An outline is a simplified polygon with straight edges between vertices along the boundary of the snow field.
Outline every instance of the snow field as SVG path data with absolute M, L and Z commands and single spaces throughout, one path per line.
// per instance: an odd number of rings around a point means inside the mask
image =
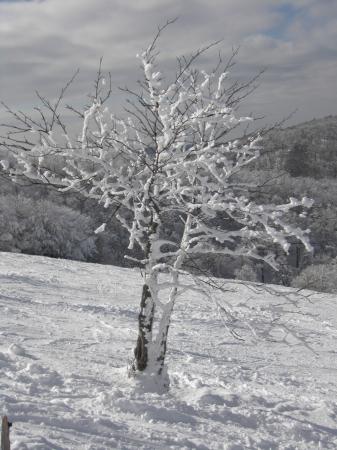
M 142 280 L 138 271 L 112 267 L 23 255 L 0 253 L 0 414 L 7 414 L 12 422 L 11 437 L 13 450 L 36 449 L 96 450 L 111 449 L 209 449 L 236 450 L 251 449 L 308 450 L 337 449 L 337 298 L 332 296 L 316 294 L 308 298 L 281 288 L 271 288 L 258 292 L 247 286 L 228 281 L 226 294 L 216 294 L 226 308 L 236 305 L 237 330 L 242 340 L 234 339 L 225 326 L 215 306 L 195 293 L 186 293 L 177 305 L 169 336 L 168 363 L 171 382 L 171 391 L 163 395 L 143 392 L 127 376 L 127 362 L 136 339 L 138 307 Z

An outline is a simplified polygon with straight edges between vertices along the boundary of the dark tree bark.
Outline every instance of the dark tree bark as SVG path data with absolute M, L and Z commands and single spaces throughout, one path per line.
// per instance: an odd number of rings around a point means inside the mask
M 152 335 L 152 330 L 154 315 L 154 303 L 148 285 L 144 283 L 143 287 L 141 300 L 140 311 L 138 318 L 138 336 L 136 346 L 134 350 L 135 359 L 134 370 L 143 371 L 146 369 L 148 362 L 148 346 L 149 342 L 148 337 Z

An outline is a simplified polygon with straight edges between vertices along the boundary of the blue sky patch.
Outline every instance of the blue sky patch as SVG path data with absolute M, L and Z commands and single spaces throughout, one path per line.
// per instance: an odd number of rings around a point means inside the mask
M 276 11 L 281 14 L 281 18 L 279 22 L 274 26 L 268 30 L 267 34 L 273 38 L 280 39 L 284 38 L 288 27 L 292 22 L 298 13 L 298 9 L 293 4 L 287 3 L 277 7 Z

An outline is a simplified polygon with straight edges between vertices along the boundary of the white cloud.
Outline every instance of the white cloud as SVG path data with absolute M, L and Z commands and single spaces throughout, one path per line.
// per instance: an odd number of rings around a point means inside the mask
M 229 54 L 231 47 L 241 44 L 241 53 L 239 58 L 238 75 L 252 76 L 261 66 L 269 68 L 260 89 L 255 93 L 247 107 L 256 108 L 259 112 L 276 117 L 284 115 L 296 108 L 301 109 L 296 120 L 337 112 L 334 95 L 337 70 L 335 43 L 337 36 L 337 6 L 335 0 L 296 0 L 290 1 L 268 0 L 160 0 L 94 0 L 45 0 L 41 2 L 0 2 L 0 54 L 1 98 L 17 107 L 32 108 L 34 89 L 39 89 L 46 95 L 53 96 L 78 66 L 82 71 L 70 94 L 74 102 L 83 91 L 83 102 L 101 55 L 104 55 L 104 66 L 111 71 L 116 85 L 134 84 L 139 74 L 137 70 L 139 64 L 134 55 L 150 41 L 158 25 L 173 17 L 180 18 L 163 36 L 161 56 L 165 65 L 176 56 L 218 39 L 223 39 L 223 52 Z M 116 99 L 114 109 L 120 108 L 121 96 L 115 88 Z M 294 16 L 287 16 L 293 8 Z

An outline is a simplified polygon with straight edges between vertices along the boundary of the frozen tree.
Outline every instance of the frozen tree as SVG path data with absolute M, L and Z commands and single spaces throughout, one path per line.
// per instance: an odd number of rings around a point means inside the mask
M 322 292 L 337 293 L 337 258 L 332 259 L 327 261 L 328 262 L 308 266 L 303 270 L 292 281 L 292 286 L 301 289 L 307 289 L 314 290 Z
M 96 254 L 95 237 L 93 230 L 93 221 L 87 216 L 79 213 L 65 206 L 58 205 L 48 200 L 34 200 L 21 195 L 0 195 L 0 250 L 17 252 L 61 258 L 81 260 L 87 260 Z
M 131 370 L 141 382 L 167 386 L 168 379 L 165 361 L 169 327 L 176 301 L 185 290 L 194 289 L 209 295 L 204 278 L 193 275 L 191 280 L 185 277 L 188 263 L 208 254 L 228 255 L 255 259 L 277 267 L 275 256 L 271 251 L 262 251 L 272 242 L 288 251 L 290 238 L 295 237 L 310 250 L 307 232 L 289 224 L 286 217 L 289 210 L 296 208 L 300 210 L 312 204 L 306 197 L 300 200 L 292 198 L 285 204 L 258 204 L 249 199 L 252 186 L 240 182 L 239 171 L 258 158 L 260 153 L 261 137 L 258 132 L 239 135 L 240 124 L 250 122 L 252 118 L 236 116 L 237 107 L 253 88 L 254 80 L 243 83 L 231 80 L 229 74 L 235 54 L 224 64 L 220 57 L 215 68 L 208 72 L 196 69 L 196 64 L 209 47 L 198 50 L 190 56 L 177 58 L 176 74 L 171 81 L 167 80 L 157 67 L 156 43 L 163 28 L 160 28 L 151 45 L 139 55 L 143 76 L 139 91 L 124 90 L 129 100 L 126 118 L 117 118 L 108 110 L 107 101 L 111 93 L 111 80 L 107 82 L 99 69 L 90 105 L 82 112 L 69 107 L 81 121 L 81 129 L 77 138 L 72 138 L 59 112 L 64 89 L 55 104 L 40 97 L 50 116 L 38 109 L 40 120 L 21 113 L 13 113 L 18 125 L 7 135 L 4 145 L 14 155 L 15 165 L 3 160 L 3 166 L 9 170 L 12 177 L 23 177 L 52 184 L 63 190 L 76 190 L 98 201 L 104 208 L 113 207 L 117 218 L 129 234 L 129 249 L 141 248 L 143 256 L 137 262 L 142 268 L 144 280 L 141 296 L 138 323 L 138 334 Z M 174 239 L 167 239 L 163 233 L 165 217 L 175 216 L 180 224 L 179 235 Z M 230 140 L 229 135 L 234 129 L 237 136 Z
M 252 264 L 248 264 L 246 263 L 234 272 L 236 279 L 248 281 L 256 282 L 258 281 L 258 277 L 256 271 L 252 266 Z

